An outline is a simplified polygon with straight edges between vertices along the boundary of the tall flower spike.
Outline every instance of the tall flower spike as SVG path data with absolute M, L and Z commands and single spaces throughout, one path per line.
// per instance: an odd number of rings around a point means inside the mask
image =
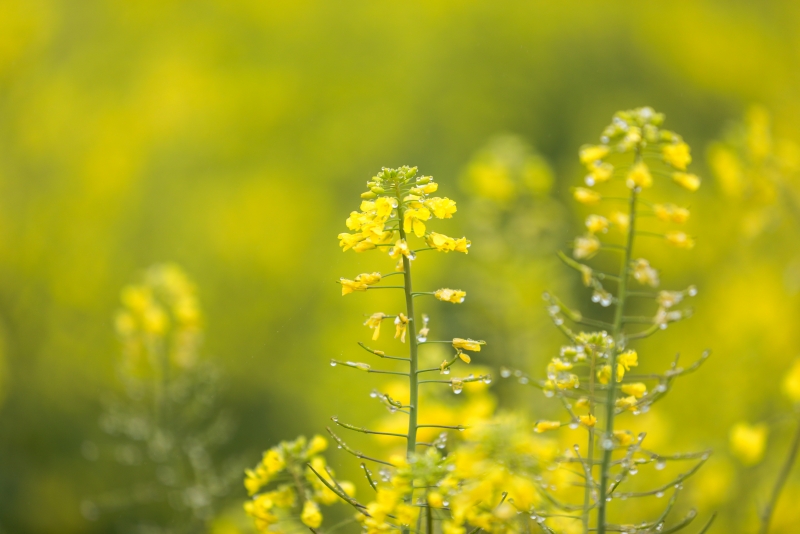
M 602 534 L 620 527 L 609 527 L 607 508 L 614 498 L 656 494 L 657 491 L 641 493 L 623 492 L 625 481 L 634 471 L 632 459 L 639 450 L 644 437 L 616 428 L 617 417 L 624 413 L 641 414 L 667 392 L 673 379 L 697 368 L 706 359 L 707 353 L 695 364 L 685 369 L 676 366 L 661 375 L 643 375 L 656 383 L 649 384 L 631 371 L 639 364 L 639 354 L 628 346 L 636 340 L 649 336 L 690 315 L 690 311 L 675 309 L 687 295 L 695 295 L 696 291 L 631 292 L 628 285 L 633 282 L 656 288 L 660 284 L 659 273 L 647 259 L 634 256 L 637 235 L 662 237 L 668 244 L 685 249 L 693 248 L 694 239 L 685 233 L 673 230 L 656 232 L 639 228 L 642 223 L 636 216 L 644 212 L 657 216 L 650 219 L 654 224 L 685 223 L 690 212 L 673 204 L 645 202 L 641 197 L 664 175 L 690 191 L 698 190 L 700 179 L 686 171 L 691 159 L 689 147 L 678 134 L 662 128 L 664 116 L 646 107 L 616 114 L 601 136 L 601 144 L 582 147 L 578 157 L 589 173 L 585 179 L 586 187 L 575 187 L 572 194 L 578 203 L 594 206 L 594 213 L 585 220 L 588 233 L 574 238 L 573 258 L 587 260 L 607 249 L 621 256 L 618 275 L 606 274 L 560 254 L 562 261 L 579 272 L 585 285 L 593 290 L 592 302 L 614 307 L 613 322 L 589 318 L 565 305 L 554 296 L 547 294 L 548 310 L 556 325 L 572 342 L 547 366 L 547 380 L 533 383 L 544 390 L 545 396 L 558 396 L 567 409 L 570 422 L 540 421 L 535 428 L 536 432 L 553 431 L 565 426 L 585 429 L 588 440 L 582 455 L 586 482 L 581 518 L 584 532 L 592 530 Z M 591 188 L 602 183 L 614 188 L 616 176 L 627 190 L 627 210 L 603 212 L 599 209 L 617 199 Z M 652 300 L 653 313 L 643 317 L 627 315 L 628 301 L 635 296 Z M 637 531 L 660 531 L 664 526 L 665 514 L 654 522 L 637 525 Z M 597 331 L 575 333 L 564 324 L 565 319 Z M 612 454 L 618 450 L 627 460 L 612 463 Z M 695 472 L 708 455 L 702 454 L 687 456 L 698 460 Z M 637 459 L 636 463 L 647 463 L 661 457 L 653 455 L 650 460 Z M 530 382 L 526 376 L 517 372 L 520 382 Z M 607 233 L 609 225 L 620 231 Z M 680 476 L 668 488 L 686 477 Z M 576 409 L 589 412 L 578 415 Z
M 489 383 L 492 379 L 486 375 L 440 380 L 420 380 L 421 373 L 436 372 L 447 373 L 456 362 L 470 363 L 470 357 L 462 351 L 479 352 L 486 342 L 457 338 L 451 340 L 429 341 L 428 315 L 417 315 L 415 308 L 416 297 L 432 296 L 443 302 L 462 303 L 467 293 L 459 289 L 442 288 L 435 291 L 415 292 L 412 288 L 412 263 L 423 251 L 456 252 L 468 253 L 470 242 L 466 237 L 455 238 L 430 230 L 436 219 L 450 219 L 457 211 L 456 202 L 446 197 L 430 197 L 439 187 L 429 176 L 417 177 L 417 168 L 403 167 L 397 169 L 383 169 L 367 183 L 369 190 L 361 195 L 360 211 L 353 211 L 344 223 L 350 232 L 338 235 L 342 249 L 360 252 L 385 248 L 390 258 L 397 261 L 397 271 L 389 274 L 366 273 L 351 279 L 341 278 L 342 295 L 376 289 L 398 289 L 404 293 L 405 309 L 392 317 L 380 312 L 370 315 L 364 324 L 373 330 L 372 340 L 377 340 L 383 320 L 394 318 L 395 339 L 407 346 L 407 356 L 387 356 L 383 351 L 370 349 L 361 344 L 368 352 L 405 367 L 385 370 L 375 369 L 365 363 L 331 360 L 333 366 L 358 369 L 366 372 L 400 375 L 408 378 L 407 402 L 398 402 L 386 395 L 373 394 L 389 404 L 393 412 L 408 415 L 408 426 L 405 434 L 368 430 L 333 419 L 337 425 L 352 431 L 406 438 L 407 445 L 405 457 L 386 460 L 366 456 L 349 448 L 344 441 L 331 432 L 340 447 L 351 454 L 392 468 L 395 473 L 376 483 L 368 476 L 371 485 L 377 492 L 376 501 L 365 506 L 357 503 L 339 491 L 337 495 L 356 507 L 361 513 L 360 519 L 369 532 L 408 530 L 417 520 L 422 508 L 411 505 L 413 488 L 399 483 L 412 472 L 418 473 L 410 478 L 417 481 L 419 472 L 431 469 L 441 478 L 446 471 L 444 461 L 435 446 L 422 456 L 417 445 L 432 445 L 417 443 L 418 428 L 438 427 L 447 430 L 465 430 L 463 425 L 418 424 L 421 412 L 419 386 L 434 387 L 438 384 L 450 386 L 455 394 L 461 393 L 467 384 L 476 382 Z M 419 368 L 419 347 L 428 343 L 448 343 L 456 349 L 456 355 L 440 367 Z M 300 520 L 307 526 L 315 529 L 320 520 L 318 509 L 311 505 L 303 509 Z M 430 493 L 425 501 L 426 513 L 431 521 L 430 507 L 445 507 L 442 494 Z M 390 276 L 402 276 L 402 284 L 383 284 Z M 429 522 L 428 533 L 433 533 Z

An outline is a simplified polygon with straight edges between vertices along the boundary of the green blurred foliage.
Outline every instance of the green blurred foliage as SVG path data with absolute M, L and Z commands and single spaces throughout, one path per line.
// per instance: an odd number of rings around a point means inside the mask
M 553 168 L 553 198 L 548 198 L 546 181 L 528 180 L 522 203 L 482 207 L 480 196 L 450 195 L 460 201 L 459 222 L 474 244 L 468 257 L 421 268 L 422 283 L 434 285 L 456 279 L 481 302 L 451 313 L 455 325 L 476 325 L 492 364 L 512 363 L 533 373 L 542 368 L 561 341 L 548 332 L 538 296 L 542 288 L 584 291 L 555 265 L 552 255 L 583 221 L 559 202 L 581 178 L 576 152 L 615 111 L 646 104 L 666 113 L 670 127 L 682 133 L 700 161 L 706 145 L 753 101 L 773 111 L 776 137 L 800 140 L 799 3 L 789 0 L 754 2 L 703 0 L 669 3 L 508 1 L 346 2 L 46 0 L 3 0 L 0 7 L 0 411 L 0 530 L 18 533 L 106 532 L 110 523 L 90 522 L 79 513 L 81 500 L 116 483 L 81 456 L 81 443 L 103 437 L 97 423 L 104 392 L 123 388 L 114 375 L 120 351 L 111 323 L 121 287 L 152 262 L 175 261 L 196 281 L 206 314 L 206 354 L 222 369 L 230 385 L 220 402 L 237 417 L 238 430 L 219 455 L 257 454 L 279 440 L 320 430 L 331 413 L 362 420 L 380 409 L 364 406 L 371 384 L 342 388 L 343 375 L 331 372 L 327 359 L 357 351 L 354 342 L 368 335 L 358 318 L 381 302 L 375 295 L 341 301 L 335 279 L 375 268 L 370 258 L 340 253 L 335 238 L 365 181 L 382 166 L 417 165 L 453 192 L 489 138 L 510 131 L 536 147 Z M 642 348 L 643 368 L 663 368 L 677 350 L 689 357 L 710 346 L 716 353 L 704 371 L 685 380 L 649 417 L 650 437 L 678 450 L 712 446 L 719 452 L 689 489 L 702 511 L 723 510 L 716 532 L 739 531 L 754 517 L 756 495 L 746 489 L 772 475 L 783 451 L 780 428 L 763 466 L 742 470 L 726 453 L 728 428 L 737 420 L 757 421 L 790 409 L 775 386 L 797 355 L 798 284 L 785 284 L 787 265 L 798 265 L 796 222 L 786 221 L 754 238 L 741 232 L 742 209 L 709 178 L 693 201 L 689 231 L 699 239 L 695 251 L 646 250 L 655 265 L 665 265 L 665 286 L 697 285 L 696 317 Z M 524 400 L 535 418 L 553 408 L 540 397 L 498 385 L 501 399 Z M 787 504 L 800 493 L 796 474 L 775 523 L 788 522 Z M 349 459 L 336 454 L 330 460 L 348 479 L 357 473 Z M 220 532 L 236 532 L 235 520 L 219 520 Z M 514 172 L 526 177 L 524 156 Z

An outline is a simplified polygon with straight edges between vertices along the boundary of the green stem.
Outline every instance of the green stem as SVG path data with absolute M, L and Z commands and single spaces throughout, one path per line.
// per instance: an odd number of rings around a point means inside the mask
M 767 534 L 772 516 L 781 492 L 789 475 L 800 450 L 800 421 L 798 421 L 798 426 L 788 453 L 774 486 L 770 499 L 762 514 L 761 519 L 760 534 Z
M 416 442 L 418 411 L 418 343 L 416 335 L 414 304 L 411 273 L 411 262 L 407 256 L 402 257 L 404 272 L 404 289 L 408 322 L 409 352 L 409 419 L 407 437 L 407 457 L 409 458 L 416 452 Z M 398 192 L 398 218 L 403 221 L 403 211 L 402 200 Z M 406 234 L 401 224 L 399 230 L 400 238 L 406 242 Z
M 611 378 L 607 392 L 605 428 L 601 443 L 603 450 L 603 454 L 601 467 L 597 523 L 596 527 L 598 534 L 606 534 L 607 492 L 612 457 L 615 404 L 617 391 L 616 372 L 618 348 L 621 341 L 623 319 L 629 275 L 629 270 L 635 234 L 637 190 L 632 189 L 629 199 L 629 210 L 630 224 L 628 229 L 627 238 L 620 270 L 616 310 L 612 333 L 615 344 L 610 355 Z M 637 150 L 636 161 L 641 158 Z
M 582 518 L 584 530 L 584 534 L 588 534 L 589 528 L 592 491 L 594 484 L 593 478 L 586 481 L 586 486 L 584 494 L 584 501 Z M 593 415 L 595 411 L 594 393 L 595 383 L 596 369 L 595 353 L 591 350 L 591 359 L 589 381 L 590 379 L 589 390 L 589 414 Z M 588 466 L 586 471 L 588 476 L 593 474 L 595 432 L 593 427 L 588 427 L 588 434 L 587 457 Z

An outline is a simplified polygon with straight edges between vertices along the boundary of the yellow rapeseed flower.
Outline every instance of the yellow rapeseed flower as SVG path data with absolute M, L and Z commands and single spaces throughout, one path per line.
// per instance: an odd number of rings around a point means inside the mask
M 640 258 L 633 261 L 632 270 L 632 275 L 639 283 L 653 287 L 657 287 L 660 283 L 658 271 L 649 265 L 648 260 Z
M 684 142 L 677 142 L 679 143 L 667 144 L 662 149 L 662 155 L 665 162 L 666 162 L 678 170 L 685 171 L 691 160 L 690 147 Z
M 442 198 L 438 197 L 433 197 L 425 201 L 424 204 L 436 218 L 443 219 L 452 218 L 452 215 L 457 211 L 456 202 L 446 197 Z
M 630 371 L 631 368 L 638 366 L 638 353 L 634 350 L 627 350 L 617 356 L 617 363 L 625 369 L 626 371 Z
M 593 204 L 597 204 L 602 198 L 600 194 L 593 190 L 586 188 L 581 187 L 577 187 L 573 189 L 573 196 L 576 201 L 580 203 L 589 205 Z
M 700 179 L 696 175 L 682 172 L 677 172 L 673 174 L 673 180 L 680 185 L 688 190 L 693 192 L 698 190 L 700 186 Z
M 593 257 L 600 248 L 601 244 L 599 240 L 592 234 L 588 234 L 586 235 L 577 237 L 574 242 L 573 255 L 576 259 L 584 259 Z
M 462 303 L 464 300 L 466 295 L 466 291 L 444 288 L 437 290 L 434 294 L 435 298 L 442 301 L 446 302 L 457 303 Z
M 457 239 L 435 232 L 430 232 L 426 238 L 426 241 L 429 246 L 440 252 L 447 252 L 454 251 L 468 253 L 471 242 L 464 237 Z
M 425 235 L 425 226 L 424 221 L 431 219 L 431 213 L 429 209 L 423 207 L 418 209 L 410 208 L 404 212 L 404 216 L 403 227 L 405 232 L 413 232 L 417 237 L 421 237 Z
M 320 435 L 315 435 L 309 443 L 306 453 L 309 455 L 314 455 L 322 452 L 327 449 L 328 443 L 327 439 Z
M 486 344 L 486 342 L 481 340 L 476 341 L 471 339 L 454 338 L 452 341 L 452 346 L 457 349 L 467 350 L 477 352 L 481 351 L 481 346 Z
M 591 414 L 587 415 L 579 416 L 579 419 L 580 423 L 587 427 L 594 427 L 596 423 L 597 420 L 595 416 Z
M 404 343 L 406 336 L 408 324 L 408 318 L 404 314 L 400 313 L 395 319 L 396 330 L 394 338 L 396 339 L 399 337 L 402 343 Z
M 664 236 L 669 244 L 678 248 L 690 249 L 694 247 L 694 239 L 683 232 L 673 231 L 675 232 L 669 232 Z
M 560 428 L 561 423 L 557 421 L 551 421 L 543 420 L 537 422 L 534 427 L 534 432 L 539 433 Z
M 730 433 L 730 445 L 731 451 L 744 465 L 754 465 L 761 461 L 765 450 L 768 432 L 767 426 L 763 424 L 750 425 L 744 422 L 739 422 L 732 427 Z
M 365 321 L 364 325 L 374 330 L 373 331 L 372 340 L 378 340 L 380 333 L 380 328 L 383 320 L 386 316 L 383 312 L 378 312 L 373 314 Z
M 609 147 L 602 145 L 586 145 L 580 148 L 579 157 L 582 164 L 588 165 L 602 159 L 608 155 L 609 151 Z
M 405 240 L 400 239 L 396 241 L 394 246 L 390 248 L 388 252 L 389 256 L 395 259 L 401 259 L 402 256 L 411 257 L 411 251 L 408 245 Z
M 638 162 L 632 166 L 627 177 L 628 183 L 631 188 L 635 187 L 644 188 L 651 187 L 653 182 L 648 166 L 643 162 Z
M 322 522 L 322 516 L 318 505 L 314 502 L 310 500 L 306 500 L 301 514 L 301 520 L 303 524 L 311 528 L 318 528 Z
M 605 232 L 607 231 L 609 225 L 609 221 L 605 217 L 598 215 L 591 214 L 586 218 L 585 224 L 589 232 L 593 234 Z
M 634 397 L 637 399 L 643 397 L 647 390 L 646 384 L 638 382 L 639 383 L 633 383 L 623 384 L 620 389 L 626 394 Z

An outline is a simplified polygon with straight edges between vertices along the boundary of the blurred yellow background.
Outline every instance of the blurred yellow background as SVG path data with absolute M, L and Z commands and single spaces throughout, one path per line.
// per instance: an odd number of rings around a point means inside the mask
M 798 223 L 782 205 L 782 193 L 762 194 L 714 180 L 707 155 L 755 102 L 771 112 L 774 138 L 800 140 L 800 3 L 791 0 L 651 2 L 441 1 L 100 1 L 1 0 L 0 13 L 0 533 L 123 532 L 112 517 L 87 518 L 80 503 L 121 483 L 86 457 L 86 444 L 105 440 L 98 424 L 103 396 L 121 388 L 116 372 L 121 349 L 112 327 L 121 289 L 151 264 L 170 260 L 182 266 L 196 284 L 206 320 L 203 354 L 221 369 L 226 385 L 219 403 L 237 421 L 234 435 L 217 455 L 252 460 L 277 440 L 322 431 L 333 413 L 359 425 L 382 413 L 370 400 L 371 380 L 329 367 L 329 358 L 356 358 L 356 340 L 369 337 L 362 320 L 386 295 L 341 299 L 337 278 L 389 267 L 369 255 L 343 255 L 335 240 L 366 181 L 383 166 L 417 165 L 460 204 L 453 233 L 464 232 L 474 241 L 468 257 L 438 259 L 421 267 L 423 285 L 462 287 L 476 297 L 457 310 L 431 305 L 434 323 L 488 342 L 481 365 L 516 367 L 538 376 L 562 342 L 543 309 L 542 290 L 558 290 L 574 304 L 586 301 L 580 283 L 554 257 L 581 225 L 583 213 L 569 201 L 569 188 L 582 180 L 576 150 L 596 137 L 616 110 L 648 105 L 667 114 L 666 127 L 681 133 L 694 150 L 694 170 L 704 178 L 688 227 L 698 242 L 693 252 L 647 249 L 667 288 L 697 284 L 696 317 L 641 345 L 642 369 L 664 369 L 677 351 L 691 359 L 710 347 L 714 356 L 700 372 L 680 382 L 669 398 L 647 416 L 652 439 L 673 452 L 713 446 L 717 453 L 686 491 L 703 513 L 722 511 L 714 532 L 746 532 L 787 447 L 790 407 L 777 386 L 799 354 L 800 256 Z M 471 178 L 496 152 L 513 154 L 498 165 L 531 157 L 540 173 L 491 198 Z M 774 422 L 764 463 L 744 468 L 727 453 L 728 430 L 736 421 Z M 502 407 L 524 406 L 533 420 L 557 411 L 556 404 L 515 384 L 494 383 Z M 776 532 L 796 523 L 786 505 L 800 496 L 800 476 L 796 473 L 776 517 Z M 332 451 L 331 463 L 353 480 L 359 475 L 354 461 Z M 228 498 L 237 511 L 245 491 L 237 486 Z

